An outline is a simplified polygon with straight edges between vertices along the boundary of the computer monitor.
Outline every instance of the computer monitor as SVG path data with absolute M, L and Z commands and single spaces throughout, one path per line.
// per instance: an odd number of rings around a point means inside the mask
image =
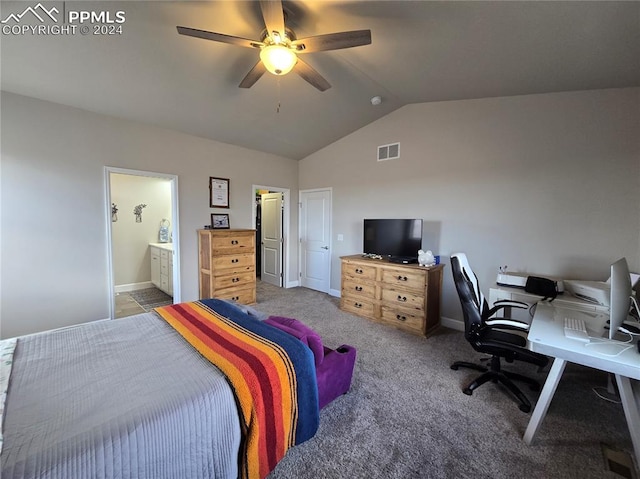
M 610 323 L 609 338 L 614 340 L 614 336 L 618 329 L 623 323 L 627 319 L 630 307 L 630 299 L 632 292 L 631 279 L 626 258 L 622 258 L 611 265 L 610 288 Z

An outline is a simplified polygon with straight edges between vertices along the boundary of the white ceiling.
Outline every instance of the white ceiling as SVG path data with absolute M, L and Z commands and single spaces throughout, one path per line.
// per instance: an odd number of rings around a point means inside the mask
M 306 54 L 303 58 L 333 85 L 323 94 L 294 74 L 279 78 L 267 73 L 249 90 L 237 86 L 259 57 L 257 50 L 177 35 L 176 25 L 256 39 L 264 27 L 258 3 L 237 1 L 91 2 L 52 2 L 62 10 L 125 11 L 126 17 L 121 36 L 79 36 L 1 35 L 1 85 L 3 90 L 155 125 L 295 159 L 302 158 L 402 106 L 411 103 L 529 94 L 574 90 L 640 86 L 640 2 L 541 2 L 315 1 L 284 1 L 289 25 L 299 38 L 348 30 L 371 29 L 373 44 L 344 50 Z M 34 2 L 1 2 L 0 18 L 22 11 Z M 371 106 L 370 97 L 382 96 L 382 105 Z

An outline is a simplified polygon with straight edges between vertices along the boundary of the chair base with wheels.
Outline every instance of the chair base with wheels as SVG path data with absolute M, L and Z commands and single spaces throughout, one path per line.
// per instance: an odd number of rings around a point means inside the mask
M 500 383 L 508 389 L 520 402 L 519 409 L 527 414 L 531 409 L 531 404 L 528 399 L 513 382 L 512 380 L 520 381 L 527 383 L 532 391 L 540 391 L 540 384 L 532 378 L 516 373 L 501 370 L 500 358 L 495 356 L 490 359 L 490 369 L 478 364 L 462 361 L 457 361 L 451 365 L 451 369 L 457 370 L 461 367 L 476 370 L 484 373 L 471 382 L 468 386 L 463 389 L 463 393 L 467 395 L 472 395 L 473 391 L 483 384 L 490 381 L 496 383 Z

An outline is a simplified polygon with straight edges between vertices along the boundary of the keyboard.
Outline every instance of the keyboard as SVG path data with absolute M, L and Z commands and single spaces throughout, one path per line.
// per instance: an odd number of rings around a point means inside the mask
M 584 342 L 589 342 L 590 340 L 589 336 L 587 332 L 584 320 L 575 318 L 565 317 L 564 320 L 564 333 L 566 338 L 572 339 Z

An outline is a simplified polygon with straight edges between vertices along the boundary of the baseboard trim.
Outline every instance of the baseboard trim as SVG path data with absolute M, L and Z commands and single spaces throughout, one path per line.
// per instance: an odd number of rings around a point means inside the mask
M 460 320 L 455 319 L 446 317 L 441 317 L 441 325 L 448 328 L 460 331 L 464 331 L 464 322 Z
M 154 287 L 153 283 L 150 281 L 145 281 L 147 282 L 134 283 L 118 285 L 114 286 L 114 293 L 120 293 L 146 289 Z
M 285 289 L 297 287 L 299 286 L 299 281 L 290 281 L 286 283 L 285 288 Z
M 340 290 L 330 289 L 328 294 L 331 296 L 338 298 L 341 298 L 341 292 Z

